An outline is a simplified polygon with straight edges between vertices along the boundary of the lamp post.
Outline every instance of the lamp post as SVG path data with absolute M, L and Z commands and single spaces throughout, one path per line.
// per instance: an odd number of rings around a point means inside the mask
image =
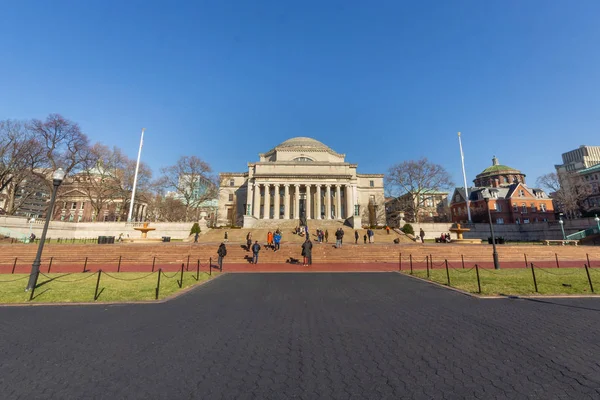
M 600 233 L 600 219 L 596 213 L 595 216 L 594 220 L 596 221 L 599 233 Z
M 563 239 L 564 240 L 566 240 L 566 237 L 564 229 L 564 222 L 562 218 L 562 214 L 563 213 L 559 214 L 559 221 L 558 221 L 560 225 L 562 233 Z
M 38 247 L 36 257 L 33 263 L 27 287 L 26 287 L 25 291 L 33 290 L 37 283 L 37 279 L 41 262 L 41 255 L 42 253 L 46 235 L 51 217 L 52 217 L 57 190 L 64 178 L 65 174 L 62 168 L 58 168 L 53 174 L 53 189 L 50 204 L 46 214 L 46 218 L 42 233 Z
M 484 200 L 485 200 L 490 228 L 492 240 L 493 250 L 493 255 L 494 269 L 500 269 L 497 250 L 496 249 L 495 235 L 494 233 L 491 215 L 489 204 L 489 198 L 486 197 Z

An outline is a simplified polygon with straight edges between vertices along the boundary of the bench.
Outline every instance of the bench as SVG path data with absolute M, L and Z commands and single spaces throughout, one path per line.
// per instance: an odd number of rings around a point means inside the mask
M 547 245 L 556 244 L 563 245 L 572 245 L 577 246 L 579 241 L 577 240 L 544 240 L 544 244 Z

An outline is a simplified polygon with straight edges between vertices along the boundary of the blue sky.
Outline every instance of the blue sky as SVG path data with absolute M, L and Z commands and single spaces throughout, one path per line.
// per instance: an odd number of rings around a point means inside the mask
M 141 127 L 147 128 L 142 158 L 157 172 L 160 167 L 174 163 L 180 155 L 196 155 L 210 163 L 216 172 L 242 172 L 262 153 L 293 136 L 310 136 L 347 155 L 347 161 L 359 164 L 359 173 L 383 173 L 394 163 L 425 156 L 449 170 L 458 185 L 462 180 L 456 131 L 462 131 L 468 182 L 497 156 L 501 163 L 523 170 L 530 184 L 560 161 L 561 153 L 585 144 L 600 145 L 600 23 L 600 1 L 395 1 L 373 2 L 343 1 L 108 1 L 22 1 L 3 3 L 0 28 L 0 119 L 42 118 L 55 112 L 79 123 L 91 140 L 118 146 L 135 159 Z

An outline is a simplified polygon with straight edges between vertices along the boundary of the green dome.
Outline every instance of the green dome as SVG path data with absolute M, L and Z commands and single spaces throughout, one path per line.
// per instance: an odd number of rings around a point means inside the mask
M 507 171 L 516 171 L 520 173 L 520 171 L 508 166 L 504 165 L 493 165 L 481 171 L 481 174 L 495 173 Z

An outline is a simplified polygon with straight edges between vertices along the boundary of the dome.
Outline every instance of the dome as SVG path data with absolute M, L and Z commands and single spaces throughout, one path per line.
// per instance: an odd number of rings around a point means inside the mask
M 278 148 L 296 148 L 300 147 L 304 148 L 321 149 L 330 150 L 330 148 L 318 140 L 307 137 L 296 137 L 287 140 L 275 147 Z
M 485 169 L 479 174 L 477 176 L 481 176 L 492 175 L 500 173 L 507 173 L 505 172 L 514 173 L 520 174 L 522 173 L 518 170 L 514 168 L 504 165 L 499 164 L 498 159 L 494 156 L 492 160 L 492 166 L 489 167 Z

